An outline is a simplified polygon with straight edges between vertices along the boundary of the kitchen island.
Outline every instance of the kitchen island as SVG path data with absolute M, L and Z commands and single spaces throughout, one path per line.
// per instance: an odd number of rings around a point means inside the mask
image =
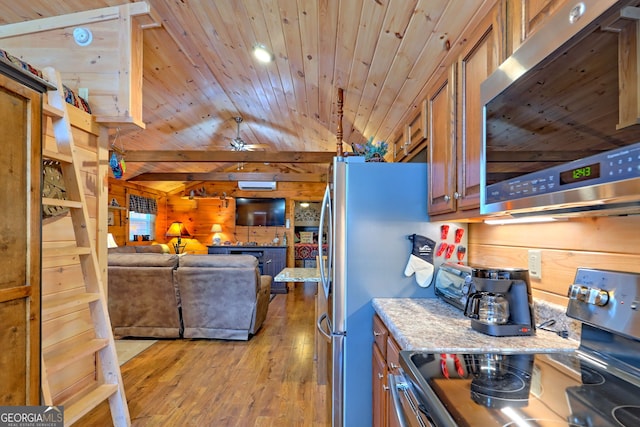
M 470 321 L 461 311 L 437 298 L 373 298 L 373 307 L 402 350 L 422 350 L 440 353 L 485 351 L 542 352 L 572 351 L 578 348 L 579 341 L 572 339 L 565 339 L 552 332 L 537 330 L 535 336 L 509 337 L 494 337 L 476 331 L 471 328 Z

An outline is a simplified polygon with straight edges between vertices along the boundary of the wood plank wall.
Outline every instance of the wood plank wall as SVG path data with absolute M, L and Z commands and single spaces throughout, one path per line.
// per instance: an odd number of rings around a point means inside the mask
M 520 225 L 488 225 L 480 223 L 469 224 L 468 253 L 470 263 L 485 266 L 516 267 L 527 268 L 528 249 L 540 249 L 542 256 L 542 279 L 531 279 L 534 296 L 563 306 L 567 304 L 566 294 L 578 267 L 615 270 L 640 273 L 640 215 L 624 217 L 610 217 L 571 219 L 567 221 L 552 223 Z
M 104 227 L 100 225 L 99 200 L 105 196 L 101 187 L 103 183 L 100 165 L 101 145 L 105 145 L 103 130 L 92 122 L 91 116 L 71 106 L 70 116 L 74 141 L 80 162 L 81 179 L 84 189 L 91 223 L 89 229 L 95 243 L 99 234 L 104 232 Z M 42 348 L 55 349 L 64 342 L 85 336 L 95 337 L 93 325 L 87 306 L 57 314 L 51 318 L 42 316 Z M 59 260 L 56 267 L 52 267 L 50 258 L 44 258 L 42 266 L 42 296 L 43 300 L 59 295 L 79 293 L 84 291 L 84 282 L 79 260 L 76 256 L 68 256 L 63 260 Z M 55 400 L 59 401 L 81 389 L 92 385 L 96 378 L 96 361 L 94 356 L 88 356 L 76 362 L 73 370 L 65 370 L 49 377 L 49 385 Z M 76 244 L 70 215 L 42 219 L 42 247 L 52 247 Z M 46 118 L 44 125 L 43 147 L 52 151 L 57 151 L 55 139 L 50 118 Z

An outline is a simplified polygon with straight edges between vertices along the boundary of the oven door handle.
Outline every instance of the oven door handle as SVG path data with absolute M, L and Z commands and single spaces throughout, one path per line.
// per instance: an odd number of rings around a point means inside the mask
M 392 401 L 395 412 L 396 418 L 400 426 L 401 427 L 410 427 L 406 421 L 402 410 L 402 406 L 398 390 L 398 385 L 396 381 L 395 375 L 392 373 L 388 373 L 388 382 L 391 393 Z

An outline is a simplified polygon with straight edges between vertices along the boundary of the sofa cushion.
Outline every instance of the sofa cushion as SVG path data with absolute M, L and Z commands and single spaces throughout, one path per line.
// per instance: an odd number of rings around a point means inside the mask
M 108 266 L 158 267 L 171 267 L 176 268 L 178 265 L 178 257 L 174 254 L 138 253 L 133 254 L 113 253 L 108 254 Z
M 109 254 L 124 253 L 136 253 L 136 250 L 134 246 L 117 246 L 119 247 L 109 248 L 108 251 Z
M 150 245 L 135 246 L 136 253 L 169 253 L 169 249 L 168 245 L 164 244 L 154 244 Z
M 181 267 L 195 267 L 224 268 L 255 268 L 258 266 L 258 262 L 257 258 L 251 255 L 219 255 L 197 254 L 190 254 L 180 258 L 179 263 Z
M 126 246 L 120 246 L 108 249 L 108 254 L 117 253 L 170 253 L 169 246 L 165 244 L 152 244 L 150 245 Z

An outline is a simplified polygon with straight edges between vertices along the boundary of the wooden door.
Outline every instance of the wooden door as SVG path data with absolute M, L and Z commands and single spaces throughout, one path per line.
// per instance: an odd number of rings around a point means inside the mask
M 456 68 L 454 63 L 447 70 L 437 81 L 427 99 L 427 110 L 428 120 L 427 125 L 429 137 L 428 211 L 431 215 L 455 212 L 455 201 L 454 197 L 456 173 L 455 142 L 455 124 L 456 120 L 455 101 L 455 82 Z
M 479 208 L 480 202 L 480 177 L 483 125 L 483 119 L 480 87 L 482 82 L 499 66 L 504 59 L 503 27 L 504 15 L 500 2 L 470 36 L 469 41 L 458 62 L 458 103 L 459 107 L 458 116 L 458 137 L 456 145 L 457 155 L 457 179 L 455 196 L 458 210 L 463 210 Z
M 0 183 L 0 198 L 2 205 L 0 212 L 0 349 L 0 405 L 40 405 L 40 227 L 41 206 L 40 202 L 41 162 L 41 94 L 5 76 L 0 74 L 0 114 L 1 120 Z

